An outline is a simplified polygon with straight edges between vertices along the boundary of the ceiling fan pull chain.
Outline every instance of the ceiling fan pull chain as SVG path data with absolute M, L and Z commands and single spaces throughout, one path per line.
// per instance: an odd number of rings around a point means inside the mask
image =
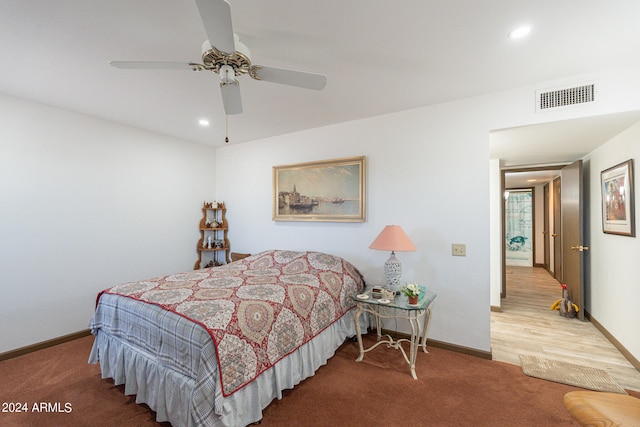
M 226 130 L 225 143 L 227 143 L 229 142 L 228 133 L 228 114 L 225 114 L 225 124 Z
M 229 143 L 228 132 L 228 115 L 225 110 L 225 143 Z M 224 105 L 229 105 L 227 104 L 228 100 L 228 93 L 229 92 L 225 91 L 225 98 Z M 225 84 L 228 84 L 229 69 L 227 68 L 225 69 L 226 73 L 227 81 Z

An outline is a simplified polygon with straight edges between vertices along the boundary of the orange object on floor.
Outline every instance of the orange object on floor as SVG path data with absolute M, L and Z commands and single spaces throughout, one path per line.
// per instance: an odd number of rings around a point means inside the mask
M 626 395 L 614 393 L 591 391 L 574 391 L 565 394 L 563 400 L 566 407 L 574 419 L 584 426 L 612 427 L 615 426 L 640 426 L 640 399 Z

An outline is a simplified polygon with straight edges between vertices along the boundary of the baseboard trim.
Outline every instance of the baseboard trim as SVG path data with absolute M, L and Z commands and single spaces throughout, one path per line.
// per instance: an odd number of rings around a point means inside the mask
M 481 358 L 481 359 L 492 360 L 492 354 L 490 350 L 488 352 L 476 349 L 440 341 L 427 338 L 427 347 L 431 346 L 442 349 Z M 410 335 L 402 332 L 391 330 L 381 329 L 382 335 L 387 334 L 395 338 L 400 338 L 409 339 Z M 370 329 L 370 333 L 375 334 L 375 330 Z
M 47 348 L 70 341 L 91 335 L 89 328 L 84 330 L 70 334 L 27 346 L 6 352 L 0 354 L 0 361 L 6 360 L 17 357 L 40 350 Z
M 609 331 L 592 316 L 589 312 L 585 310 L 585 316 L 616 348 L 632 365 L 636 370 L 640 371 L 640 361 L 633 356 Z

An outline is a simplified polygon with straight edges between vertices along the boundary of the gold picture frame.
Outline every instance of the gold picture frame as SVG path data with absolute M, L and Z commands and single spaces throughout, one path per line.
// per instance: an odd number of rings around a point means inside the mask
M 635 237 L 634 187 L 633 164 L 633 159 L 626 161 L 601 172 L 602 210 L 602 221 L 604 233 L 621 235 Z
M 276 166 L 273 167 L 273 221 L 347 222 L 365 222 L 365 177 L 366 161 L 365 156 L 354 157 Z

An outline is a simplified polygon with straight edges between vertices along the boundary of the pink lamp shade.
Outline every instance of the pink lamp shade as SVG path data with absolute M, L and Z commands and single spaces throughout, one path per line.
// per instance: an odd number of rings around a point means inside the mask
M 399 251 L 415 251 L 416 248 L 404 231 L 400 225 L 387 225 L 373 242 L 369 246 L 370 249 L 378 250 Z
M 388 289 L 397 293 L 401 287 L 402 266 L 400 261 L 395 257 L 395 251 L 416 251 L 415 246 L 400 226 L 396 225 L 387 225 L 369 247 L 370 249 L 392 251 L 391 255 L 384 265 L 385 280 L 385 284 Z

